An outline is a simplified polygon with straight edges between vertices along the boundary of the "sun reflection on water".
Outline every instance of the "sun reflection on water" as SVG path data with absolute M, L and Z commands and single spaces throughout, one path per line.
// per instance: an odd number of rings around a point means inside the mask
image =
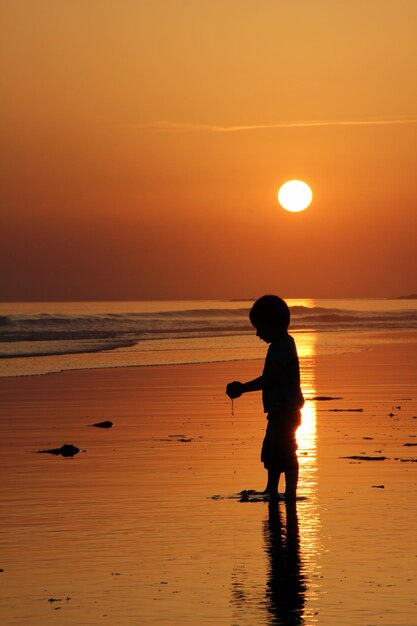
M 315 333 L 300 333 L 295 337 L 300 360 L 301 378 L 301 384 L 305 400 L 305 404 L 302 410 L 302 423 L 297 432 L 298 453 L 300 468 L 300 485 L 299 483 L 300 495 L 308 497 L 315 497 L 317 481 L 317 424 L 316 403 L 314 399 L 316 395 L 314 358 L 316 353 L 316 342 L 317 338 Z
M 305 404 L 302 410 L 302 424 L 297 432 L 298 452 L 300 470 L 299 495 L 304 499 L 297 503 L 300 545 L 301 572 L 305 575 L 306 584 L 305 601 L 305 611 L 303 624 L 315 624 L 319 622 L 316 617 L 317 595 L 321 578 L 320 556 L 321 550 L 320 530 L 321 524 L 317 497 L 318 475 L 317 442 L 317 407 L 315 399 L 317 392 L 316 386 L 315 363 L 317 335 L 313 333 L 300 333 L 295 337 L 300 358 L 301 378 L 301 384 L 305 400 Z

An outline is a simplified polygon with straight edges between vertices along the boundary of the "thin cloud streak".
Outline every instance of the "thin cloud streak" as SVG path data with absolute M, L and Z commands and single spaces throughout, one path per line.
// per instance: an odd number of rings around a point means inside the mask
M 159 132 L 208 132 L 221 133 L 266 130 L 299 128 L 341 126 L 361 126 L 396 125 L 413 124 L 417 123 L 417 119 L 393 119 L 389 120 L 318 120 L 289 122 L 285 122 L 273 124 L 257 125 L 224 126 L 203 124 L 183 123 L 164 120 L 148 124 L 135 124 L 129 126 L 132 128 L 148 131 Z

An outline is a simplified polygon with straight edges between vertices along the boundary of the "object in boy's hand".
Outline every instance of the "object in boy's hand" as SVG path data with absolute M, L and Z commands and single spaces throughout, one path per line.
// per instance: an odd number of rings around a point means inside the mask
M 241 396 L 243 392 L 242 388 L 243 384 L 242 383 L 238 381 L 234 381 L 234 382 L 229 383 L 226 388 L 226 393 L 232 400 Z

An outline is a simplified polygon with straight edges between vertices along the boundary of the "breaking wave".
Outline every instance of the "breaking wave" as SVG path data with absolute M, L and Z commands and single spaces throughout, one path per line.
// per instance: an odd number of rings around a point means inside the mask
M 174 311 L 96 314 L 92 315 L 68 315 L 44 313 L 35 315 L 14 314 L 0 317 L 0 343 L 19 342 L 90 342 L 89 349 L 95 351 L 133 344 L 144 340 L 207 337 L 244 334 L 253 332 L 248 319 L 249 308 L 219 309 L 192 309 L 181 311 Z M 317 307 L 295 306 L 291 308 L 291 331 L 327 331 L 397 329 L 408 329 L 417 328 L 417 310 L 385 311 L 367 311 Z

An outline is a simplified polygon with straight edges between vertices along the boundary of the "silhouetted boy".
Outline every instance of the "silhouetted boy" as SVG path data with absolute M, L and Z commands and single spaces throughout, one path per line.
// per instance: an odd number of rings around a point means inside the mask
M 258 337 L 269 345 L 262 376 L 245 383 L 235 381 L 228 384 L 226 390 L 227 395 L 232 399 L 240 397 L 243 393 L 262 390 L 263 407 L 268 421 L 266 432 L 262 447 L 261 459 L 268 472 L 268 481 L 264 493 L 271 496 L 276 496 L 281 473 L 285 472 L 286 498 L 295 498 L 298 480 L 298 467 L 296 431 L 301 423 L 301 409 L 305 403 L 300 385 L 299 363 L 294 339 L 287 333 L 290 320 L 290 311 L 284 300 L 274 295 L 265 295 L 258 299 L 252 307 L 249 317 Z

